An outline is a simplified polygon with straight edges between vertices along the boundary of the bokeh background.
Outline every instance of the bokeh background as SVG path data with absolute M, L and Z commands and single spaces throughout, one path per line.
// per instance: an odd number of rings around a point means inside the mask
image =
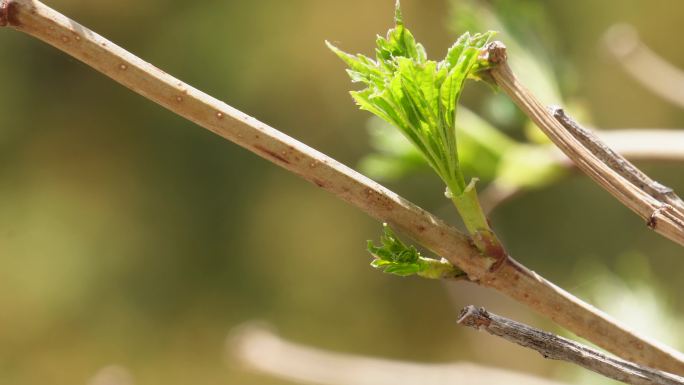
M 467 361 L 565 379 L 568 383 L 607 383 L 603 379 L 454 325 L 459 309 L 470 303 L 560 333 L 553 324 L 499 294 L 464 283 L 451 284 L 385 275 L 371 269 L 364 242 L 379 237 L 380 225 L 366 215 L 287 172 L 140 97 L 49 46 L 7 28 L 0 31 L 0 319 L 0 384 L 94 384 L 104 368 L 118 367 L 134 384 L 289 384 L 293 383 L 251 371 L 226 352 L 226 338 L 235 327 L 256 320 L 266 322 L 286 339 L 332 351 L 425 363 Z M 353 167 L 370 152 L 367 113 L 356 110 L 347 92 L 352 88 L 340 62 L 322 43 L 328 38 L 347 51 L 371 54 L 375 35 L 384 33 L 392 24 L 393 1 L 350 0 L 229 1 L 128 0 L 112 1 L 52 0 L 48 4 L 177 77 Z M 645 333 L 684 349 L 683 249 L 648 230 L 640 220 L 585 177 L 575 173 L 510 200 L 492 213 L 493 224 L 514 256 L 535 271 Z M 629 77 L 599 45 L 605 30 L 618 21 L 633 24 L 652 50 L 684 69 L 684 49 L 672 42 L 682 29 L 683 2 L 581 1 L 485 1 L 501 18 L 512 17 L 537 38 L 534 48 L 556 76 L 563 98 L 581 106 L 586 119 L 605 129 L 632 127 L 684 128 L 684 110 L 657 97 Z M 460 25 L 451 0 L 403 0 L 405 21 L 433 57 L 440 57 L 455 38 Z M 429 173 L 418 173 L 387 183 L 390 188 L 435 213 L 456 221 L 444 200 L 440 183 Z M 469 84 L 462 102 L 514 138 L 521 137 L 519 120 L 484 84 Z M 658 180 L 684 192 L 682 163 L 640 163 Z

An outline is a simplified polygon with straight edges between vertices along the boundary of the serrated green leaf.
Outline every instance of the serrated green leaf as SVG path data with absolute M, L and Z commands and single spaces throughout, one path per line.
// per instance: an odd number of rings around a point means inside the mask
M 479 50 L 494 33 L 469 35 L 464 33 L 450 49 L 445 59 L 439 63 L 426 59 L 424 49 L 404 26 L 401 11 L 398 4 L 395 14 L 395 27 L 388 32 L 386 37 L 377 37 L 376 62 L 362 55 L 349 55 L 329 44 L 330 48 L 347 64 L 352 81 L 367 84 L 367 89 L 351 93 L 360 108 L 369 111 L 395 126 L 416 146 L 427 162 L 449 186 L 458 190 L 466 187 L 459 166 L 454 121 L 457 101 L 464 84 L 477 60 Z
M 460 58 L 462 53 L 471 37 L 469 32 L 465 32 L 465 33 L 461 35 L 453 45 L 448 49 L 447 54 L 444 60 L 444 64 L 448 70 L 451 70 L 457 63 Z
M 415 247 L 406 245 L 398 238 L 387 224 L 383 224 L 383 228 L 384 232 L 381 238 L 381 246 L 376 246 L 372 241 L 368 241 L 367 248 L 369 252 L 375 259 L 370 263 L 372 267 L 383 270 L 386 273 L 402 276 L 418 275 L 422 277 L 434 279 L 447 278 L 455 278 L 464 275 L 462 271 L 452 265 L 444 259 L 439 260 L 422 257 Z
M 478 61 L 479 52 L 492 36 L 492 32 L 471 35 L 466 33 L 448 50 L 446 58 L 439 62 L 428 60 L 423 46 L 416 42 L 410 31 L 405 27 L 398 1 L 395 13 L 395 27 L 389 30 L 385 38 L 379 36 L 376 40 L 376 61 L 371 60 L 361 55 L 354 56 L 343 53 L 335 47 L 329 46 L 349 66 L 351 79 L 366 84 L 366 89 L 351 93 L 358 105 L 397 127 L 408 140 L 413 143 L 431 167 L 455 195 L 461 195 L 466 186 L 465 179 L 459 165 L 455 124 L 456 105 L 466 79 L 470 77 Z M 469 229 L 490 229 L 478 202 L 461 203 L 454 199 L 458 211 L 480 209 L 480 213 L 461 213 L 462 218 L 477 218 L 476 223 L 465 226 Z M 467 194 L 468 199 L 478 200 L 476 194 Z

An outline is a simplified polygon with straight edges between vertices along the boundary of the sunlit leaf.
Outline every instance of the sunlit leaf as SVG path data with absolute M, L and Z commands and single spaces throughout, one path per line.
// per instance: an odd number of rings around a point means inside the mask
M 349 55 L 328 43 L 329 47 L 347 64 L 352 81 L 366 84 L 366 89 L 352 92 L 352 96 L 361 109 L 369 111 L 399 129 L 402 133 L 420 152 L 428 164 L 444 181 L 450 188 L 458 193 L 466 186 L 459 166 L 455 124 L 456 104 L 466 80 L 477 63 L 480 50 L 489 40 L 494 33 L 474 34 L 464 34 L 448 51 L 445 59 L 439 62 L 428 60 L 423 46 L 416 42 L 412 34 L 404 25 L 402 14 L 397 2 L 395 14 L 395 27 L 389 30 L 386 36 L 376 38 L 376 59 L 372 60 L 362 55 Z
M 386 273 L 403 276 L 417 275 L 426 278 L 434 279 L 449 278 L 457 278 L 465 275 L 462 271 L 454 266 L 444 259 L 437 260 L 423 257 L 414 246 L 408 246 L 399 239 L 387 224 L 383 224 L 383 235 L 381 238 L 381 243 L 378 247 L 372 241 L 368 241 L 367 249 L 374 258 L 370 265 L 382 270 Z

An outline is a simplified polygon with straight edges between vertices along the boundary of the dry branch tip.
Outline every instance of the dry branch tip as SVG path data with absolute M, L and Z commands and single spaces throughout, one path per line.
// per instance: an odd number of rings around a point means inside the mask
M 0 4 L 0 27 L 6 26 L 8 22 L 8 11 L 10 2 L 5 0 L 3 0 Z
M 487 328 L 490 325 L 491 321 L 489 314 L 484 308 L 478 308 L 472 305 L 469 305 L 462 309 L 458 319 L 457 323 L 462 325 L 475 328 L 479 330 L 481 326 Z
M 507 60 L 507 49 L 504 43 L 500 41 L 493 41 L 484 46 L 480 58 L 488 61 L 490 64 L 495 65 L 506 62 Z
M 9 26 L 17 26 L 20 24 L 16 16 L 18 9 L 16 2 L 12 0 L 2 0 L 0 3 L 0 27 Z

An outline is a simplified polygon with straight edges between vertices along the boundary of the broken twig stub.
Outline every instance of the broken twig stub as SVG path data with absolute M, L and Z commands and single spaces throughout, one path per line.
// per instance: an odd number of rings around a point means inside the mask
M 2 0 L 0 3 L 0 27 L 7 26 L 16 26 L 20 25 L 19 21 L 16 16 L 17 12 L 17 5 L 14 1 L 10 0 Z

